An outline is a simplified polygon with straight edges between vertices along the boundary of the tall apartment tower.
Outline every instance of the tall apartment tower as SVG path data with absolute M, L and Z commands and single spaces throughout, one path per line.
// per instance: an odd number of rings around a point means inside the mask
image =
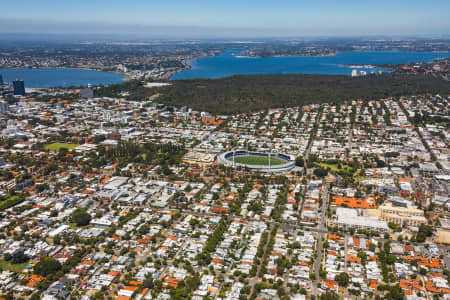
M 25 89 L 24 80 L 17 79 L 13 81 L 13 82 L 14 95 L 19 95 L 24 96 L 25 94 Z

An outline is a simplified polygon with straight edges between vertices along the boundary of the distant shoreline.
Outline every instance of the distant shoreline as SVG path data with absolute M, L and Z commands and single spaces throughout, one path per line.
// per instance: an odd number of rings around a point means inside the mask
M 216 56 L 208 56 L 208 58 L 220 57 L 221 56 L 238 60 L 240 59 L 267 58 L 295 58 L 304 59 L 307 63 L 309 58 L 324 58 L 323 63 L 347 68 L 350 72 L 337 71 L 330 67 L 330 71 L 321 69 L 319 61 L 317 68 L 309 66 L 305 68 L 299 66 L 298 71 L 288 67 L 286 70 L 276 68 L 271 71 L 264 71 L 261 65 L 265 64 L 261 60 L 254 63 L 260 67 L 254 70 L 250 68 L 248 72 L 244 72 L 242 69 L 230 70 L 219 63 L 216 71 L 210 70 L 215 68 L 214 62 L 207 62 L 199 63 L 208 65 L 208 71 L 202 71 L 200 67 L 199 71 L 195 71 L 195 66 L 198 62 L 198 58 L 185 61 L 188 66 L 184 69 L 176 72 L 169 77 L 170 80 L 178 80 L 202 78 L 215 79 L 235 75 L 242 75 L 259 74 L 255 72 L 260 71 L 260 74 L 338 74 L 351 76 L 351 69 L 363 70 L 368 73 L 373 72 L 394 72 L 396 67 L 404 64 L 413 62 L 418 63 L 434 62 L 443 58 L 434 56 L 442 55 L 450 57 L 450 52 L 442 51 L 434 51 L 430 52 L 424 51 L 400 51 L 392 50 L 374 51 L 370 50 L 362 51 L 353 51 L 337 52 L 321 55 L 308 55 L 304 56 L 298 55 L 284 55 L 263 57 L 243 55 L 241 49 L 229 49 Z M 195 72 L 190 72 L 183 75 L 178 74 L 193 68 Z M 395 63 L 385 64 L 375 62 L 385 62 L 390 61 Z M 385 59 L 376 59 L 374 56 L 380 57 L 385 55 Z M 355 53 L 356 58 L 352 60 L 352 53 Z M 338 54 L 343 55 L 342 59 L 338 58 Z M 222 76 L 222 73 L 227 75 Z M 336 57 L 336 59 L 331 58 Z
M 352 50 L 348 51 L 336 51 L 331 53 L 325 54 L 310 55 L 292 54 L 283 54 L 266 56 L 256 55 L 253 56 L 249 55 L 232 55 L 238 58 L 266 58 L 287 57 L 333 57 L 341 53 L 360 52 L 382 52 L 405 53 L 428 53 L 445 54 L 449 54 L 448 58 L 450 58 L 450 51 L 411 51 L 391 50 Z M 437 58 L 433 60 L 443 59 L 441 58 Z
M 237 56 L 237 55 L 234 57 L 243 58 L 268 58 L 287 57 L 331 57 L 335 56 L 341 52 L 335 52 L 333 53 L 326 54 L 320 55 L 307 55 L 291 54 L 293 55 L 288 54 L 284 54 L 267 56 L 263 56 L 255 55 L 256 56 L 241 55 Z M 353 51 L 348 51 L 351 52 Z

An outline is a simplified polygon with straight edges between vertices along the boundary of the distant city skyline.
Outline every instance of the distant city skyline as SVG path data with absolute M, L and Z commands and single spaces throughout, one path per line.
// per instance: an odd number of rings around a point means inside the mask
M 340 1 L 330 0 L 308 1 L 274 1 L 262 0 L 238 1 L 234 0 L 222 1 L 192 0 L 153 1 L 135 0 L 126 1 L 108 0 L 85 0 L 71 1 L 49 0 L 23 0 L 3 2 L 0 18 L 0 33 L 86 34 L 129 35 L 143 37 L 285 37 L 307 36 L 392 35 L 448 35 L 450 31 L 450 1 L 446 0 L 421 1 L 415 0 L 395 0 L 362 1 L 350 0 Z

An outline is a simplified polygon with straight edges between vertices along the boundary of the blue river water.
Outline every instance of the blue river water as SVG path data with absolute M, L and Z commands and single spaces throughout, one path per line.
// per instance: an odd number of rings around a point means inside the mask
M 450 53 L 412 52 L 384 51 L 350 52 L 344 52 L 331 56 L 312 57 L 306 56 L 294 56 L 258 58 L 237 56 L 238 50 L 230 50 L 214 57 L 208 57 L 196 59 L 189 61 L 191 69 L 180 72 L 171 77 L 171 80 L 201 78 L 220 78 L 240 74 L 283 74 L 298 73 L 311 74 L 350 75 L 353 69 L 369 73 L 381 71 L 389 73 L 390 69 L 385 69 L 367 66 L 374 64 L 400 64 L 414 62 L 422 62 L 435 60 L 441 58 L 450 57 Z M 360 68 L 354 68 L 355 65 Z
M 3 81 L 9 83 L 16 79 L 24 79 L 25 87 L 36 88 L 61 87 L 78 86 L 86 86 L 89 84 L 96 85 L 100 85 L 118 83 L 122 83 L 126 77 L 125 75 L 109 72 L 105 72 L 93 70 L 65 68 L 23 68 L 19 69 L 0 69 L 0 73 L 3 77 Z

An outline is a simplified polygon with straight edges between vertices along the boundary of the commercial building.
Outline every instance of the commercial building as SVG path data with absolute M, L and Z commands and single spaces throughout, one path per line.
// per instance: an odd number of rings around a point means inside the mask
M 209 153 L 205 153 L 190 151 L 192 152 L 188 152 L 183 158 L 183 161 L 190 164 L 209 165 L 210 165 L 215 162 L 216 156 L 213 154 Z
M 392 203 L 386 203 L 379 207 L 379 210 L 381 219 L 387 222 L 391 222 L 404 227 L 409 226 L 418 226 L 427 222 L 426 218 L 424 216 L 424 211 L 420 209 L 410 206 L 405 207 L 401 206 L 393 206 Z
M 338 207 L 336 210 L 336 215 L 337 217 L 336 224 L 338 227 L 359 229 L 379 231 L 380 232 L 387 232 L 389 228 L 386 221 L 380 220 L 375 217 L 371 217 L 363 216 L 358 214 L 358 210 L 349 208 Z

